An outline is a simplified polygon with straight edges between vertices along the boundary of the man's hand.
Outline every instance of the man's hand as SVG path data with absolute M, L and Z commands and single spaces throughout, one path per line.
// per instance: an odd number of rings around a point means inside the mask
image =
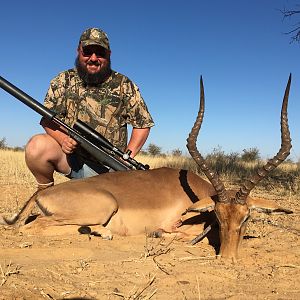
M 75 140 L 68 136 L 67 136 L 62 140 L 61 147 L 62 147 L 62 151 L 67 154 L 71 154 L 75 149 L 77 145 L 77 142 Z
M 77 142 L 69 136 L 64 128 L 62 128 L 50 120 L 46 119 L 47 118 L 42 118 L 40 123 L 44 128 L 47 134 L 54 138 L 61 146 L 62 150 L 65 154 L 68 154 L 73 153 L 77 145 Z

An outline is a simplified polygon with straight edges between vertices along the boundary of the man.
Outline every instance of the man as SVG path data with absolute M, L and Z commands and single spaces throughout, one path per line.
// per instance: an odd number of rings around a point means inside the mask
M 57 113 L 57 117 L 70 126 L 78 119 L 82 121 L 103 135 L 114 145 L 124 151 L 128 149 L 132 151 L 131 157 L 135 156 L 143 146 L 149 134 L 150 129 L 154 124 L 137 86 L 125 76 L 111 69 L 110 58 L 111 51 L 108 38 L 105 32 L 97 28 L 89 28 L 82 33 L 79 42 L 75 64 L 75 68 L 60 73 L 51 81 L 49 89 L 45 98 L 45 106 Z M 48 120 L 42 118 L 41 123 L 47 133 L 33 136 L 28 143 L 25 150 L 25 159 L 28 167 L 36 179 L 39 190 L 54 184 L 53 174 L 55 170 L 71 178 L 80 178 L 92 176 L 108 170 L 97 162 L 96 162 L 78 146 L 76 141 L 69 137 L 65 130 Z M 133 130 L 127 146 L 127 124 L 132 124 Z

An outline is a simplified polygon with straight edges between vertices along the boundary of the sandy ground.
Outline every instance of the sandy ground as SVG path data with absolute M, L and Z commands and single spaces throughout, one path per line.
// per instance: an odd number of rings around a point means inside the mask
M 236 264 L 216 258 L 216 250 L 204 241 L 192 246 L 186 242 L 170 238 L 164 239 L 150 239 L 145 236 L 127 237 L 114 236 L 113 241 L 105 241 L 98 237 L 77 234 L 58 236 L 27 236 L 10 227 L 0 227 L 0 299 L 169 299 L 300 299 L 300 262 L 299 237 L 300 233 L 299 196 L 290 194 L 283 196 L 278 192 L 266 193 L 255 191 L 257 195 L 276 200 L 280 204 L 295 211 L 293 215 L 270 215 L 254 213 L 241 247 L 239 259 Z M 18 185 L 1 183 L 0 192 L 2 199 L 0 213 L 7 215 L 17 211 L 22 204 L 33 192 L 33 187 L 25 184 Z

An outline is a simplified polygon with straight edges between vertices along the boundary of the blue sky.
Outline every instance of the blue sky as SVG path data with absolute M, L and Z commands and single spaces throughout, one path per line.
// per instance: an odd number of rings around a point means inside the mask
M 241 152 L 252 147 L 257 147 L 264 158 L 276 154 L 280 146 L 280 112 L 282 99 L 289 73 L 293 74 L 289 107 L 289 118 L 293 147 L 290 158 L 298 161 L 300 157 L 300 68 L 299 64 L 300 44 L 290 44 L 290 38 L 283 33 L 289 31 L 299 18 L 283 20 L 280 9 L 294 7 L 297 1 L 284 0 L 184 1 L 171 0 L 133 1 L 42 1 L 27 0 L 23 1 L 6 1 L 1 3 L 0 20 L 1 35 L 0 60 L 0 74 L 42 103 L 50 81 L 59 71 L 73 67 L 78 40 L 82 31 L 89 27 L 99 27 L 106 31 L 110 39 L 112 51 L 112 65 L 114 69 L 126 75 L 137 83 L 156 123 L 146 144 L 155 143 L 165 152 L 179 148 L 186 154 L 186 138 L 197 114 L 199 101 L 199 77 L 203 75 L 206 98 L 206 108 L 204 120 L 198 141 L 198 146 L 203 155 L 211 152 L 213 148 L 220 147 L 226 152 Z M 23 146 L 32 134 L 43 131 L 38 124 L 41 117 L 0 89 L 1 112 L 0 125 L 0 138 L 5 137 L 9 146 Z

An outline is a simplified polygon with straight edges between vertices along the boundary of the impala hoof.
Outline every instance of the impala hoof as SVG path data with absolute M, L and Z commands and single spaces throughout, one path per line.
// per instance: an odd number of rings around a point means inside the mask
M 78 228 L 78 232 L 81 234 L 91 234 L 91 232 L 92 232 L 90 227 L 88 226 L 82 226 Z

